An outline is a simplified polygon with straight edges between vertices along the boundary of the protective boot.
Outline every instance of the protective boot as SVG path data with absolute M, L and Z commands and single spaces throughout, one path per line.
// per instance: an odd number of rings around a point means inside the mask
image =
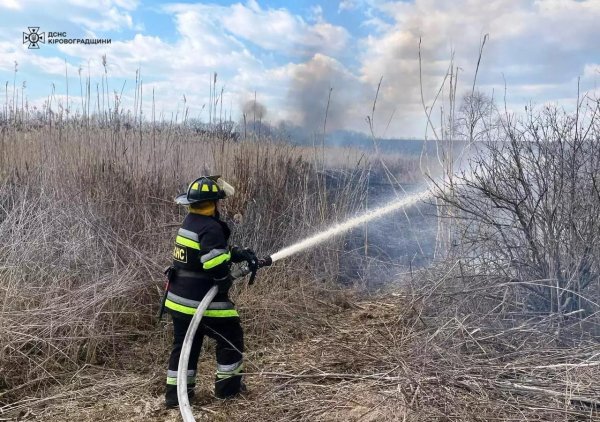
M 246 392 L 246 386 L 242 381 L 242 377 L 239 375 L 235 375 L 224 379 L 216 376 L 215 383 L 215 396 L 220 399 L 227 399 L 232 398 L 242 392 Z
M 188 384 L 187 388 L 188 398 L 190 402 L 194 399 L 195 395 L 195 389 L 194 391 L 195 385 L 196 384 Z
M 173 408 L 178 407 L 179 403 L 178 402 L 177 389 L 177 385 L 166 385 L 165 402 L 165 406 L 168 408 Z M 195 396 L 195 389 L 194 391 L 195 384 L 188 384 L 187 388 L 188 398 L 191 402 Z
M 177 387 L 176 385 L 167 385 L 166 387 L 165 398 L 165 404 L 166 408 L 173 408 L 178 407 Z

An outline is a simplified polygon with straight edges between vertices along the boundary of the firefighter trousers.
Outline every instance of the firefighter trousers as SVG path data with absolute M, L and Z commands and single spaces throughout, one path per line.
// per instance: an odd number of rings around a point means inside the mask
M 244 349 L 243 340 L 243 333 L 238 316 L 221 317 L 213 317 L 204 315 L 195 336 L 190 353 L 187 376 L 188 391 L 192 390 L 196 382 L 196 371 L 204 336 L 208 336 L 216 341 L 216 352 L 217 368 L 215 380 L 215 395 L 219 398 L 229 398 L 240 392 L 242 385 L 243 354 Z M 168 367 L 166 393 L 167 399 L 177 399 L 177 371 L 181 352 L 184 340 L 191 318 L 173 316 L 173 329 L 174 339 Z

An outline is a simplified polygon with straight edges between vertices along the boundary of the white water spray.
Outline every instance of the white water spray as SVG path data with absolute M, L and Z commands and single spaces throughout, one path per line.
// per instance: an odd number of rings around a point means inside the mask
M 355 227 L 423 200 L 432 195 L 428 189 L 419 193 L 410 195 L 379 208 L 375 209 L 336 225 L 324 231 L 281 250 L 270 256 L 273 262 L 312 247 L 327 240 L 332 237 L 345 232 Z M 177 392 L 181 414 L 184 422 L 196 422 L 189 401 L 186 384 L 188 364 L 192 343 L 204 312 L 217 293 L 217 286 L 213 286 L 203 299 L 191 321 L 186 333 L 178 366 L 177 379 Z
M 314 246 L 327 240 L 332 237 L 340 234 L 360 225 L 421 201 L 432 195 L 430 190 L 426 190 L 421 192 L 407 196 L 382 207 L 371 210 L 361 215 L 352 218 L 342 223 L 340 223 L 324 231 L 285 248 L 271 255 L 273 262 L 284 258 Z

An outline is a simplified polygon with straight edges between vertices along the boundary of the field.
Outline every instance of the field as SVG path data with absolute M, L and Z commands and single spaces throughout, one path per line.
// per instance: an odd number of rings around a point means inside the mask
M 222 213 L 234 222 L 233 243 L 251 246 L 263 256 L 364 209 L 368 172 L 380 171 L 396 183 L 421 180 L 418 157 L 368 155 L 356 150 L 298 147 L 276 139 L 235 139 L 218 132 L 200 133 L 182 124 L 130 124 L 118 119 L 50 118 L 34 124 L 26 120 L 5 122 L 0 132 L 0 420 L 164 421 L 180 420 L 177 411 L 162 410 L 162 391 L 170 340 L 169 322 L 156 325 L 155 316 L 163 284 L 162 269 L 169 264 L 171 240 L 185 212 L 171 200 L 186 182 L 203 173 L 220 174 L 237 188 L 237 197 L 223 202 Z M 247 335 L 246 367 L 249 393 L 239 400 L 219 402 L 211 396 L 214 359 L 210 346 L 203 352 L 199 397 L 193 406 L 198 420 L 599 420 L 600 393 L 597 344 L 598 270 L 593 175 L 599 164 L 588 157 L 584 164 L 572 162 L 590 182 L 577 185 L 590 203 L 582 209 L 559 209 L 562 215 L 589 215 L 589 226 L 578 226 L 578 234 L 594 246 L 579 252 L 563 268 L 540 274 L 525 271 L 535 265 L 522 266 L 519 277 L 500 271 L 504 257 L 494 247 L 503 233 L 491 233 L 485 223 L 472 217 L 483 208 L 472 210 L 440 185 L 435 201 L 441 206 L 439 244 L 447 248 L 430 267 L 398 275 L 397 282 L 374 290 L 364 278 L 342 286 L 338 281 L 343 255 L 363 252 L 344 250 L 344 238 L 337 238 L 262 271 L 255 286 L 235 286 L 234 300 L 239 308 Z M 594 119 L 582 146 L 594 147 L 598 128 Z M 575 139 L 575 160 L 583 151 L 576 139 L 562 132 L 566 141 Z M 542 254 L 550 260 L 561 258 L 563 249 Z M 339 176 L 333 184 L 324 170 L 335 169 Z M 516 258 L 529 259 L 528 250 L 515 249 Z M 461 235 L 461 252 L 448 247 Z M 474 238 L 490 249 L 473 250 Z M 587 268 L 572 264 L 590 256 Z M 472 199 L 484 190 L 467 190 Z M 583 243 L 573 237 L 573 250 Z M 527 157 L 528 150 L 518 151 L 517 157 Z M 551 287 L 568 275 L 564 285 Z

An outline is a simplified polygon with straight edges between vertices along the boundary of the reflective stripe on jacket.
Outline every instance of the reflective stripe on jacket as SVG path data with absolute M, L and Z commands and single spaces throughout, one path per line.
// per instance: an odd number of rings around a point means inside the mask
M 215 278 L 220 278 L 228 272 L 231 257 L 228 246 L 228 241 L 230 234 L 230 230 L 227 224 L 214 217 L 190 213 L 185 218 L 176 236 L 173 254 L 173 264 L 175 268 L 201 272 L 205 271 Z
M 200 301 L 195 301 L 181 297 L 169 291 L 166 300 L 165 305 L 168 309 L 187 315 L 193 316 L 195 313 Z M 203 316 L 210 317 L 239 317 L 238 313 L 235 309 L 233 304 L 229 301 L 214 301 L 209 304 L 207 309 L 203 314 Z
M 175 277 L 170 285 L 165 306 L 170 312 L 185 316 L 193 315 L 199 303 L 216 281 L 229 276 L 231 256 L 228 246 L 230 231 L 227 224 L 214 217 L 190 213 L 186 217 L 177 233 L 173 254 L 173 265 L 175 269 Z M 211 312 L 205 313 L 206 316 L 238 316 L 233 306 L 225 312 L 214 313 L 217 309 L 208 308 Z M 219 293 L 215 299 L 216 302 L 228 302 L 227 292 Z

